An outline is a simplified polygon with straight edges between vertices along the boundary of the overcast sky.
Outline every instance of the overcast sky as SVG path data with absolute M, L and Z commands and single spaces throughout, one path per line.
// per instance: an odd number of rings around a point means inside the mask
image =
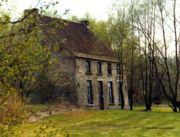
M 111 7 L 112 3 L 116 0 L 56 0 L 59 1 L 59 4 L 54 7 L 58 10 L 58 14 L 62 14 L 65 10 L 69 9 L 69 14 L 71 15 L 75 15 L 79 17 L 83 17 L 87 12 L 94 17 L 100 20 L 101 19 L 106 19 L 108 16 L 108 11 Z M 13 16 L 18 16 L 22 13 L 24 9 L 31 8 L 35 7 L 38 2 L 38 0 L 9 0 L 9 5 L 7 8 L 7 9 L 9 8 L 14 11 L 16 12 L 11 13 L 15 15 Z M 44 1 L 48 2 L 52 0 L 42 0 L 40 1 Z

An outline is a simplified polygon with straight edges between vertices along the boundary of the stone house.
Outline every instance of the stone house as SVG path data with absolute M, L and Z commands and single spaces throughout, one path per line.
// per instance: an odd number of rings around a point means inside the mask
M 122 79 L 120 79 L 120 67 L 122 67 L 115 55 L 112 49 L 107 46 L 94 35 L 91 31 L 88 25 L 88 21 L 83 21 L 77 22 L 54 18 L 38 14 L 35 9 L 35 14 L 38 19 L 38 24 L 40 24 L 41 30 L 41 35 L 43 39 L 42 43 L 44 43 L 49 46 L 55 56 L 56 55 L 58 58 L 58 63 L 50 68 L 48 72 L 52 77 L 56 77 L 55 88 L 56 92 L 56 96 L 62 97 L 62 99 L 67 100 L 81 107 L 88 108 L 103 109 L 120 108 L 120 96 L 119 87 L 121 83 Z M 124 76 L 123 92 L 125 97 L 125 106 L 128 107 L 128 96 L 126 86 L 126 80 Z

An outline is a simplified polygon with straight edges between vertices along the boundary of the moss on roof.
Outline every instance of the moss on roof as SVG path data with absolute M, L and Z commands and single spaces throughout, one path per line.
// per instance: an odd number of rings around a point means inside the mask
M 53 18 L 48 16 L 40 15 L 38 24 L 39 23 L 42 29 L 43 36 L 44 34 L 44 41 L 49 45 L 57 45 L 61 47 L 59 48 L 65 48 L 71 51 L 72 52 L 87 54 L 92 55 L 101 56 L 109 58 L 116 58 L 115 55 L 115 54 L 111 48 L 107 46 L 95 36 L 93 32 L 90 31 L 90 30 L 84 23 L 80 22 L 75 22 L 62 19 L 58 18 Z

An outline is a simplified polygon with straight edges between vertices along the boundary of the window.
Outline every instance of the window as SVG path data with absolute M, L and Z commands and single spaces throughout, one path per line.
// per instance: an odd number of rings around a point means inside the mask
M 86 61 L 86 73 L 91 73 L 91 62 L 90 61 Z
M 97 62 L 97 74 L 102 75 L 102 63 L 101 62 Z
M 116 64 L 117 75 L 120 75 L 120 64 L 118 64 L 120 63 Z
M 114 99 L 113 88 L 113 84 L 110 80 L 110 82 L 108 82 L 108 86 L 109 94 L 109 102 L 110 104 L 114 104 Z
M 104 96 L 103 85 L 103 81 L 98 81 L 98 85 L 99 99 L 99 107 L 102 111 L 104 108 Z
M 107 66 L 108 75 L 111 75 L 112 73 L 111 63 L 108 63 Z
M 93 98 L 92 85 L 92 81 L 91 80 L 87 80 L 87 94 L 88 104 L 93 104 Z

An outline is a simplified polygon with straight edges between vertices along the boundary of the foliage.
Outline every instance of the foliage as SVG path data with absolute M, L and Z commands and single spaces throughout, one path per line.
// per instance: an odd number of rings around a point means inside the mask
M 48 123 L 43 123 L 35 132 L 35 137 L 45 137 L 43 136 L 50 137 L 69 137 L 69 135 L 66 130 L 65 128 L 58 128 L 54 125 L 53 124 L 50 120 Z
M 15 90 L 14 88 L 7 86 L 5 86 L 1 84 L 0 87 L 1 87 L 0 104 L 1 104 L 0 109 L 0 123 L 3 124 L 9 125 L 18 123 L 22 123 L 24 119 L 25 119 L 29 116 L 28 115 L 25 111 L 22 106 L 22 104 L 21 100 L 17 94 L 16 88 Z
M 3 136 L 12 136 L 13 132 L 9 130 L 13 125 L 21 123 L 28 117 L 28 113 L 24 108 L 24 97 L 30 90 L 32 86 L 36 81 L 37 74 L 41 72 L 44 67 L 49 64 L 52 63 L 51 56 L 50 52 L 47 46 L 42 44 L 42 36 L 39 27 L 35 25 L 36 20 L 33 13 L 20 19 L 16 21 L 12 21 L 9 15 L 3 12 L 0 15 L 0 74 L 0 102 L 1 106 L 0 107 L 0 134 Z
M 6 86 L 1 83 L 0 86 L 1 91 L 0 94 L 0 105 L 1 103 L 0 110 L 0 131 L 1 137 L 8 137 L 15 136 L 14 130 L 13 129 L 14 125 L 18 124 L 22 124 L 24 120 L 28 118 L 29 116 L 28 114 L 22 106 L 22 102 L 17 93 L 16 89 L 13 88 L 6 85 Z
M 109 31 L 110 31 L 108 21 L 99 21 L 95 19 L 94 19 L 91 17 L 88 18 L 88 19 L 90 22 L 90 28 L 100 40 L 104 42 L 107 46 L 111 46 L 111 41 Z
M 10 137 L 15 136 L 15 133 L 13 129 L 12 131 L 13 126 L 11 125 L 12 126 L 8 125 L 4 125 L 0 124 L 0 129 L 1 137 Z

